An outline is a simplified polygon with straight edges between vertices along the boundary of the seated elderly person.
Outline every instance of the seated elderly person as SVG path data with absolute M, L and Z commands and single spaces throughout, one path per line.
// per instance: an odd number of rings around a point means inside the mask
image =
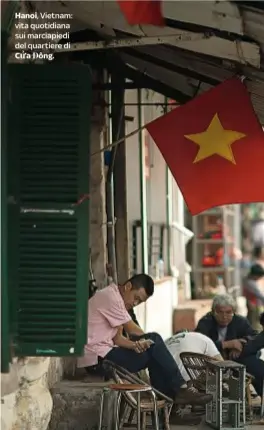
M 258 395 L 262 395 L 262 383 L 264 376 L 264 361 L 258 358 L 255 352 L 252 354 L 250 353 L 242 354 L 243 349 L 247 343 L 251 341 L 258 334 L 250 325 L 247 318 L 235 314 L 236 306 L 234 301 L 230 295 L 219 295 L 214 298 L 211 312 L 204 316 L 198 323 L 196 331 L 209 337 L 214 341 L 216 346 L 223 356 L 227 358 L 232 359 L 246 366 L 247 372 L 254 376 L 253 385 Z

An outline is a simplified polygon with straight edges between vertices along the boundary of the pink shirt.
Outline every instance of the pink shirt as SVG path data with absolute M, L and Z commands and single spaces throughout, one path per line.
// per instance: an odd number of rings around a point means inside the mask
M 131 320 L 131 318 L 126 309 L 118 288 L 114 283 L 97 292 L 89 301 L 88 306 L 88 336 L 87 343 L 85 346 L 83 357 L 78 358 L 77 366 L 80 367 L 92 366 L 98 363 L 98 357 L 105 357 L 111 350 L 114 346 L 113 339 L 117 333 L 119 327 Z

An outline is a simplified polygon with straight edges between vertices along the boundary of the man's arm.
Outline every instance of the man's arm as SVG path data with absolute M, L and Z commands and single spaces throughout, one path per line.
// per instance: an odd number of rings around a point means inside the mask
M 151 345 L 151 341 L 149 340 L 144 339 L 140 339 L 133 341 L 123 336 L 123 326 L 119 327 L 118 331 L 116 335 L 113 339 L 113 341 L 116 346 L 132 350 L 138 353 L 142 353 L 148 349 Z
M 123 327 L 125 331 L 129 336 L 133 335 L 140 336 L 144 335 L 144 331 L 133 321 L 131 320 L 129 321 L 123 325 Z
M 260 333 L 252 340 L 249 340 L 248 342 L 243 349 L 242 354 L 241 352 L 241 357 L 252 355 L 254 355 L 263 348 L 264 348 L 264 331 Z
M 140 327 L 139 323 L 138 322 L 134 311 L 132 307 L 131 311 L 130 309 L 129 312 L 128 312 L 133 322 L 139 327 Z M 123 329 L 123 335 L 124 337 L 128 337 L 128 334 L 124 328 Z
M 127 338 L 123 336 L 123 327 L 121 326 L 118 330 L 117 334 L 116 335 L 113 339 L 114 344 L 119 347 L 122 347 L 127 349 L 131 349 L 131 350 L 135 349 L 135 343 Z
M 221 354 L 218 354 L 212 357 L 217 361 L 224 361 L 224 359 Z
M 97 308 L 98 310 L 104 317 L 108 322 L 112 328 L 118 328 L 131 320 L 131 316 L 129 315 L 121 298 L 116 299 L 116 295 L 111 295 L 109 291 L 106 292 L 109 293 L 105 296 L 103 305 Z M 107 290 L 107 286 L 105 290 Z

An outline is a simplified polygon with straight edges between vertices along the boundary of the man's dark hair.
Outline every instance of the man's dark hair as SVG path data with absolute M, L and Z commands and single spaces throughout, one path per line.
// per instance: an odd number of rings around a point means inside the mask
M 253 251 L 253 254 L 254 258 L 258 259 L 259 258 L 260 258 L 263 252 L 263 247 L 259 246 L 256 246 Z
M 177 331 L 173 334 L 176 335 L 183 333 L 184 334 L 185 333 L 189 333 L 189 330 L 187 329 L 182 329 Z
M 260 316 L 260 317 L 259 321 L 262 326 L 264 326 L 264 311 Z
M 144 288 L 148 297 L 152 296 L 154 292 L 154 282 L 152 278 L 148 275 L 144 274 L 137 274 L 130 278 L 126 283 L 130 282 L 132 285 L 132 287 L 133 289 L 137 289 Z
M 262 266 L 258 264 L 253 264 L 255 265 L 252 265 L 248 276 L 255 279 L 258 279 L 264 276 L 264 270 Z

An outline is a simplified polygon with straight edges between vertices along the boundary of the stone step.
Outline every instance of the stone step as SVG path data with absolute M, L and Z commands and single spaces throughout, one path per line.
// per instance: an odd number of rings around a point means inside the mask
M 103 388 L 112 382 L 92 382 L 63 380 L 55 385 L 52 389 L 51 392 L 53 400 L 53 410 L 51 420 L 49 426 L 49 430 L 97 430 L 99 419 L 100 398 Z M 113 414 L 116 397 L 115 393 L 110 392 L 105 395 L 103 427 L 103 430 L 111 430 L 114 428 L 113 423 Z

